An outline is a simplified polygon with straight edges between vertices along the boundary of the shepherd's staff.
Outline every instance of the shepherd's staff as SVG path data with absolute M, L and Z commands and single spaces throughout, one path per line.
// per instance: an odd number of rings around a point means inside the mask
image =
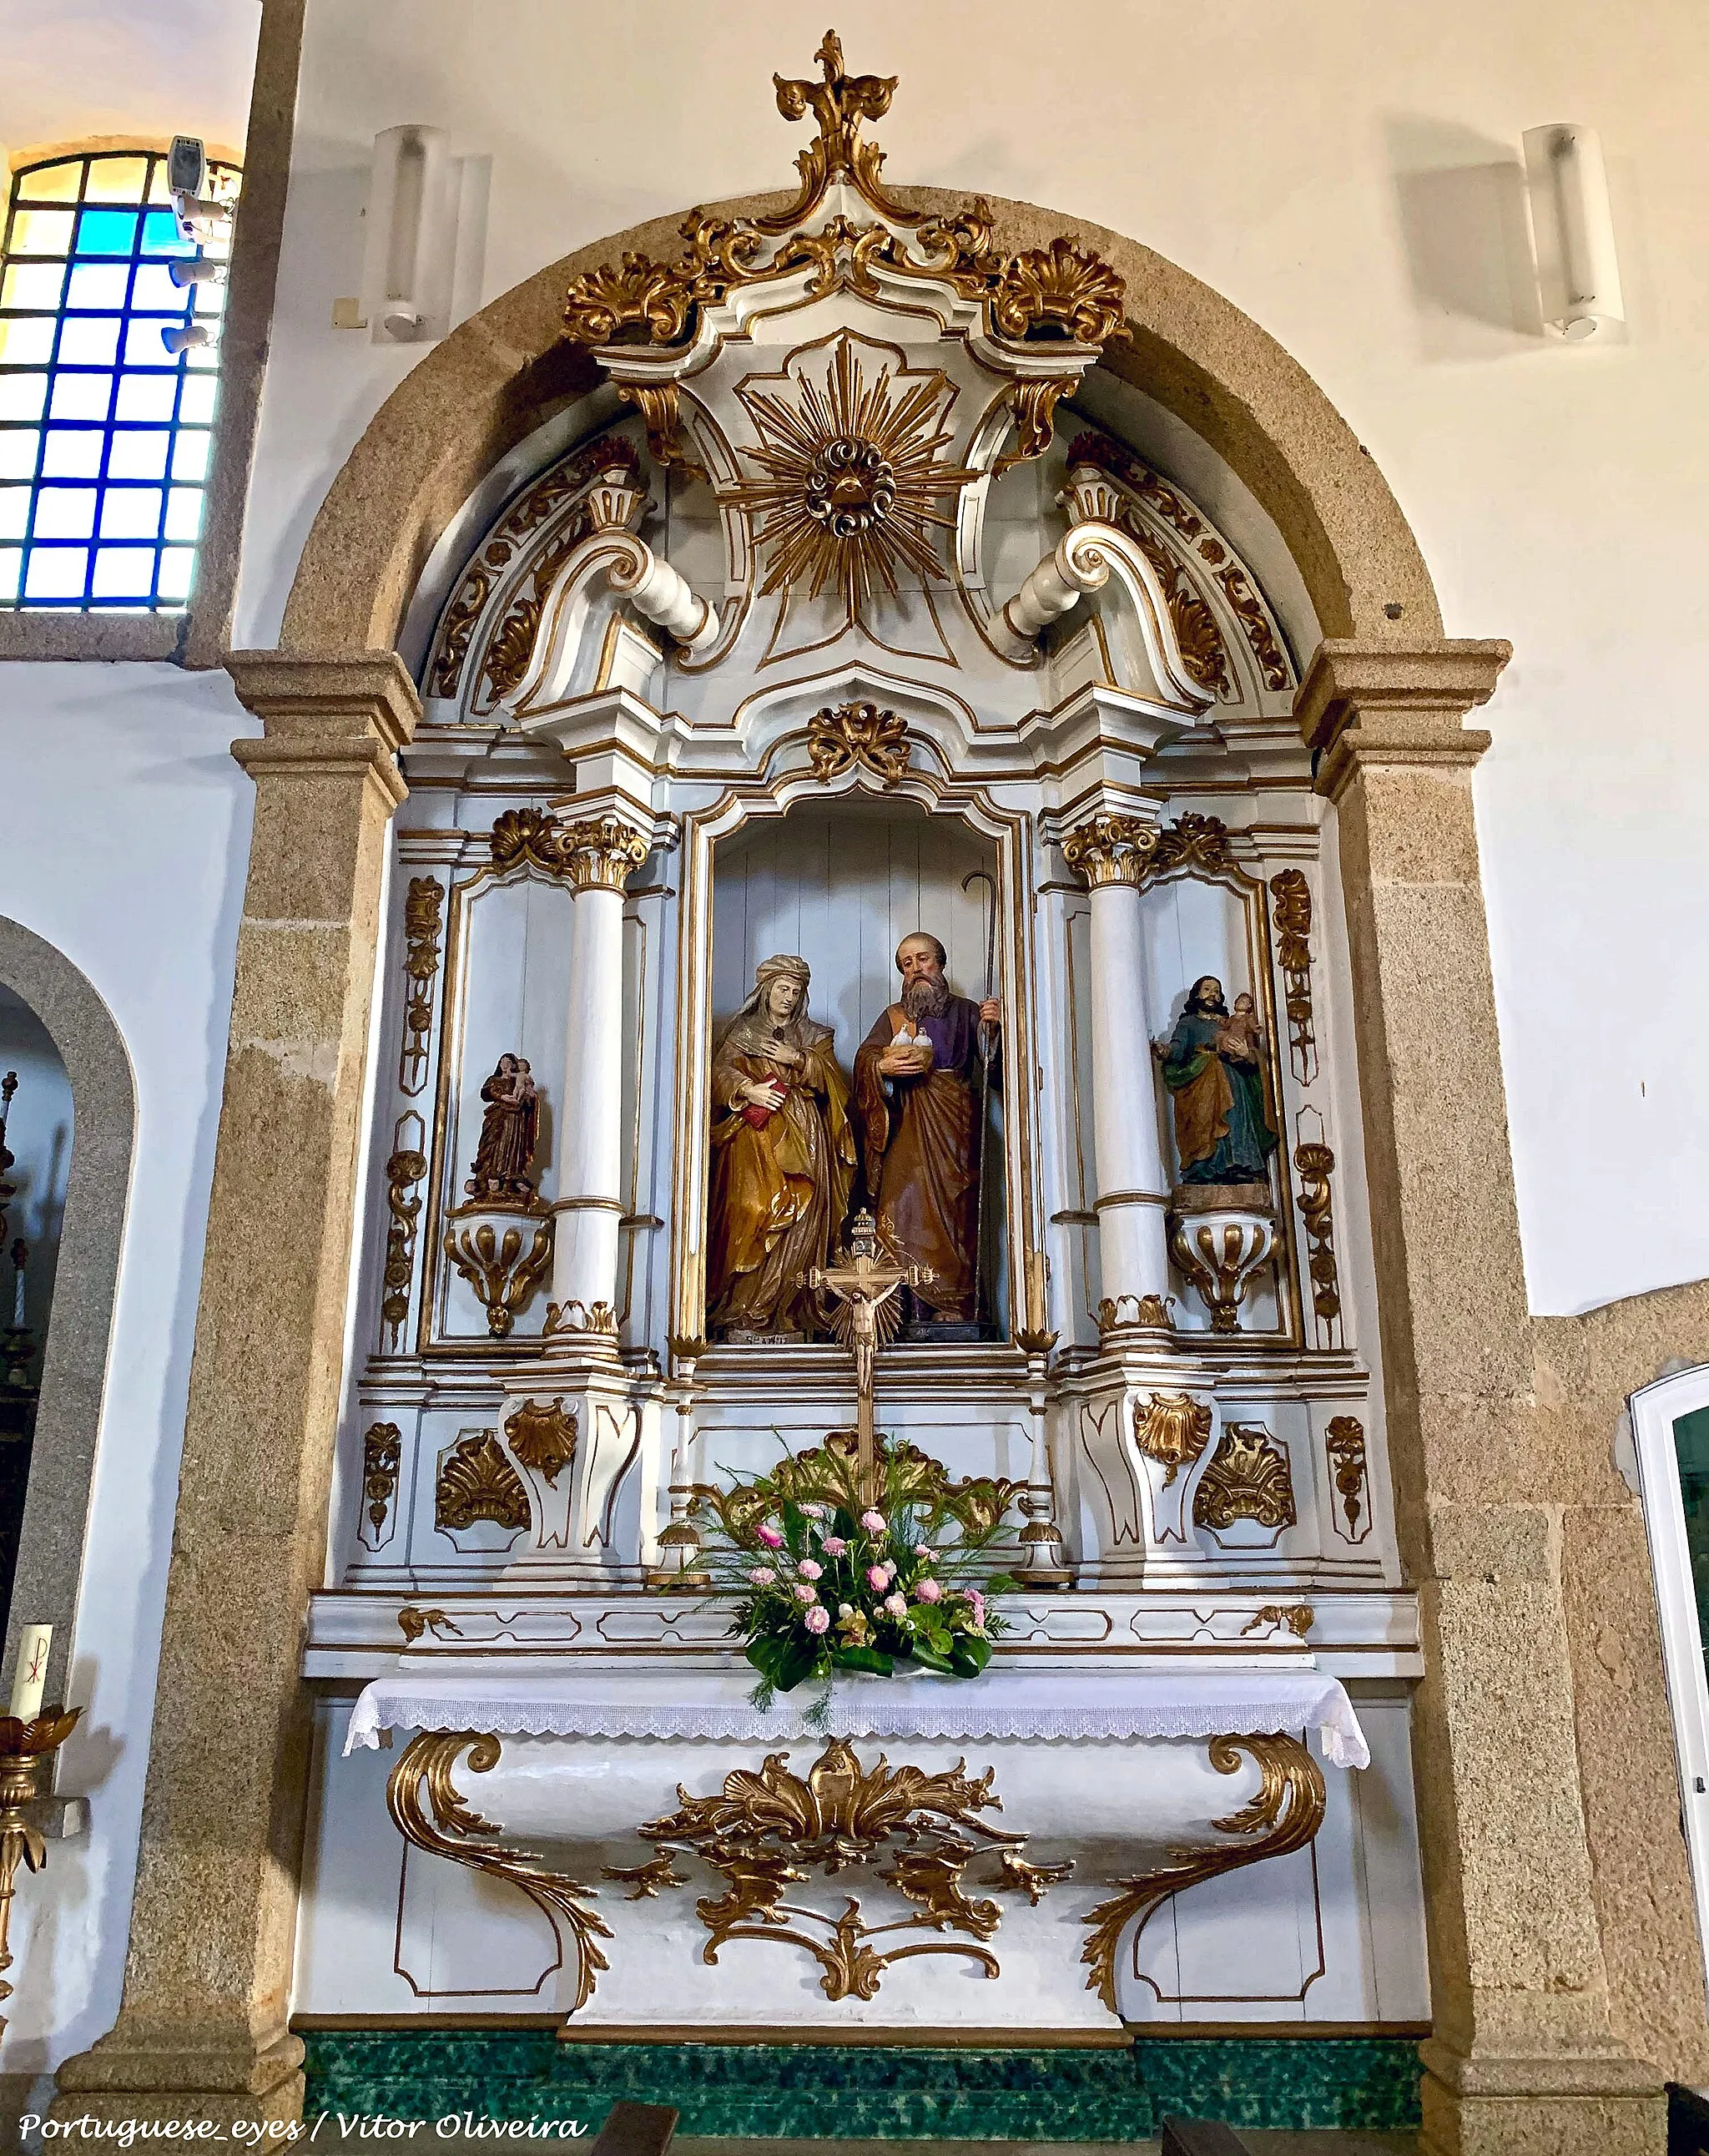
M 992 1063 L 997 1044 L 997 1027 L 993 1022 L 982 1018 L 978 1029 L 982 1070 L 978 1122 L 978 1158 L 974 1254 L 974 1317 L 977 1327 L 983 1286 L 982 1261 L 986 1176 L 985 1159 Z M 983 1002 L 992 1000 L 994 983 L 997 886 L 994 878 L 987 871 L 973 870 L 962 878 L 961 887 L 964 895 L 976 881 L 988 886 L 989 893 L 986 912 L 986 940 Z

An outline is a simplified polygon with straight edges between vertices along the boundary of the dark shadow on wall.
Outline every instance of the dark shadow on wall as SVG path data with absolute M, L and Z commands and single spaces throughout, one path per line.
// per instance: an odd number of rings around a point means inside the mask
M 1541 348 L 1543 335 L 1524 168 L 1519 141 L 1503 142 L 1449 121 L 1414 115 L 1393 115 L 1383 123 L 1388 156 L 1394 189 L 1399 235 L 1410 283 L 1421 357 L 1430 364 L 1496 359 Z

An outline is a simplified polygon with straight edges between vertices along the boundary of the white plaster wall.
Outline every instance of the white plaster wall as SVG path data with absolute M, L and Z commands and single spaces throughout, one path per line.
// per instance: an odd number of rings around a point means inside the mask
M 901 76 L 895 110 L 880 129 L 891 178 L 1006 193 L 1105 223 L 1152 245 L 1240 305 L 1308 367 L 1377 459 L 1421 539 L 1452 634 L 1511 636 L 1517 652 L 1489 719 L 1496 740 L 1476 782 L 1526 1247 L 1534 1305 L 1562 1312 L 1709 1272 L 1709 1214 L 1676 1200 L 1709 1177 L 1701 1072 L 1709 1066 L 1709 1005 L 1678 960 L 1709 911 L 1709 763 L 1697 742 L 1706 639 L 1699 537 L 1709 512 L 1709 419 L 1699 389 L 1709 344 L 1709 140 L 1701 126 L 1709 22 L 1696 0 L 1655 0 L 1641 32 L 1594 0 L 1440 0 L 1429 9 L 1374 9 L 1367 0 L 1290 0 L 1188 11 L 1158 0 L 1063 0 L 1047 25 L 1016 0 L 931 9 L 873 0 L 844 28 L 849 64 Z M 313 510 L 367 419 L 416 355 L 330 328 L 332 299 L 357 290 L 366 158 L 376 131 L 408 119 L 448 126 L 456 154 L 491 159 L 490 217 L 462 264 L 489 299 L 564 252 L 654 214 L 787 181 L 807 134 L 775 116 L 770 73 L 810 74 L 824 11 L 789 0 L 708 14 L 686 0 L 587 11 L 534 0 L 475 10 L 463 0 L 310 0 L 297 151 L 243 590 L 242 641 L 270 642 Z M 1631 332 L 1609 350 L 1545 346 L 1511 273 L 1521 131 L 1556 119 L 1597 126 L 1609 156 Z
M 257 731 L 223 674 L 187 674 L 171 665 L 11 665 L 0 685 L 0 771 L 5 773 L 3 911 L 52 943 L 85 975 L 105 1003 L 130 1052 L 136 1092 L 135 1155 L 69 1689 L 85 1718 L 64 1753 L 60 1787 L 91 1794 L 92 1829 L 88 1840 L 52 1845 L 46 1872 L 22 1884 L 14 1907 L 6 2071 L 42 2073 L 111 2026 L 119 2004 L 234 967 L 253 790 L 228 752 L 234 737 Z

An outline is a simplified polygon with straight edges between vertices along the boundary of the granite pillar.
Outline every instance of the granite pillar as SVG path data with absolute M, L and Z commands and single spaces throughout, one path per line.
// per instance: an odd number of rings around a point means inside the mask
M 1419 1593 L 1425 1676 L 1414 1704 L 1414 1743 L 1427 1906 L 1434 2034 L 1424 2050 L 1424 2156 L 1619 2156 L 1665 2146 L 1661 2076 L 1615 2036 L 1597 1914 L 1577 1749 L 1558 1502 L 1536 1467 L 1532 1323 L 1527 1312 L 1472 800 L 1472 773 L 1490 738 L 1462 721 L 1491 695 L 1511 649 L 1503 643 L 1434 640 L 1406 646 L 1333 640 L 1321 645 L 1296 700 L 1296 715 L 1338 819 L 1376 1260 L 1388 1428 L 1402 1558 Z

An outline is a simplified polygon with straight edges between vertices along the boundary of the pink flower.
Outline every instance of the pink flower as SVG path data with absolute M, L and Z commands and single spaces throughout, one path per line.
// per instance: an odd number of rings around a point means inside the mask
M 817 1604 L 806 1611 L 803 1620 L 806 1628 L 810 1634 L 822 1635 L 828 1630 L 831 1621 L 829 1611 L 822 1605 Z
M 931 1562 L 934 1557 L 935 1553 L 931 1546 L 922 1543 L 915 1547 L 914 1553 L 916 1558 L 923 1562 Z
M 757 1568 L 747 1573 L 751 1582 L 757 1586 L 763 1586 L 776 1583 L 777 1574 L 772 1569 L 767 1568 Z
M 869 1511 L 861 1514 L 860 1525 L 870 1533 L 879 1534 L 886 1532 L 886 1523 L 882 1515 L 875 1511 Z
M 896 1618 L 901 1619 L 907 1614 L 907 1605 L 906 1599 L 901 1593 L 895 1593 L 885 1598 L 884 1604 L 885 1609 Z
M 822 1567 L 816 1562 L 809 1558 L 804 1558 L 797 1563 L 796 1570 L 802 1578 L 808 1580 L 818 1580 L 822 1575 Z
M 941 1584 L 934 1578 L 927 1578 L 916 1583 L 915 1592 L 919 1601 L 930 1604 L 939 1602 L 943 1592 Z
M 825 1555 L 834 1558 L 845 1554 L 847 1544 L 844 1539 L 834 1536 L 829 1536 L 824 1538 L 822 1547 Z
M 824 1507 L 818 1502 L 803 1502 L 798 1508 L 803 1515 L 810 1518 L 818 1519 L 824 1517 Z
M 757 1539 L 768 1548 L 776 1550 L 783 1546 L 784 1538 L 779 1531 L 767 1524 L 761 1524 L 755 1530 Z
M 816 1590 L 810 1585 L 802 1584 L 796 1586 L 793 1591 L 796 1599 L 803 1603 L 810 1604 L 817 1602 Z
M 885 1567 L 875 1565 L 868 1568 L 866 1577 L 869 1584 L 874 1589 L 881 1591 L 890 1584 L 890 1573 Z
M 897 1566 L 895 1561 L 887 1560 L 881 1568 L 885 1578 L 886 1584 L 894 1581 L 897 1572 Z

